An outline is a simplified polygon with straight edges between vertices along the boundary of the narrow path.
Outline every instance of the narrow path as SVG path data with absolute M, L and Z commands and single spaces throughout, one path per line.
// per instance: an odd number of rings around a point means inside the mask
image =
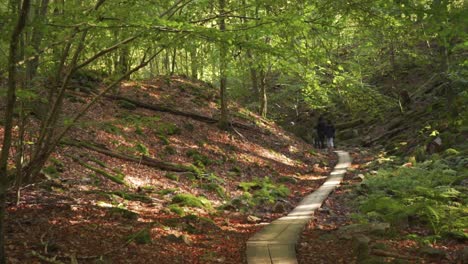
M 291 211 L 288 215 L 278 219 L 266 226 L 247 241 L 247 262 L 250 264 L 297 264 L 296 251 L 296 244 L 304 227 L 313 217 L 314 211 L 319 208 L 328 196 L 340 183 L 347 169 L 351 164 L 351 159 L 348 152 L 340 151 L 335 151 L 338 155 L 338 163 L 324 184 L 318 189 L 303 199 L 296 208 Z

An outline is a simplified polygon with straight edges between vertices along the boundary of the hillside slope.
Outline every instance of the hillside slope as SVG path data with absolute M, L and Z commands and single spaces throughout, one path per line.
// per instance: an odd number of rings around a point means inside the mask
M 43 170 L 41 179 L 23 188 L 19 206 L 14 204 L 14 192 L 9 195 L 7 222 L 7 249 L 10 263 L 38 263 L 44 261 L 53 263 L 68 262 L 75 259 L 80 263 L 152 263 L 156 260 L 161 263 L 244 263 L 245 242 L 251 233 L 261 228 L 261 222 L 267 222 L 284 214 L 304 196 L 320 185 L 329 171 L 331 157 L 310 151 L 311 147 L 275 125 L 235 105 L 230 106 L 233 124 L 229 131 L 219 130 L 213 122 L 217 115 L 216 89 L 204 83 L 179 77 L 161 77 L 154 80 L 141 82 L 128 82 L 121 85 L 118 95 L 131 100 L 106 98 L 90 110 L 79 125 L 67 138 Z M 66 112 L 72 113 L 92 97 L 84 87 L 69 92 Z M 160 107 L 160 112 L 136 106 L 135 102 Z

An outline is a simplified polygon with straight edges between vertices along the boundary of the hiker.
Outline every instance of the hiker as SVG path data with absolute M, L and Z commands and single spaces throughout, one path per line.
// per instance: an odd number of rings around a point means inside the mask
M 327 120 L 326 124 L 325 125 L 324 134 L 327 140 L 327 146 L 329 151 L 333 150 L 334 146 L 335 128 L 333 124 L 330 120 Z
M 324 142 L 325 136 L 325 130 L 326 124 L 324 119 L 323 116 L 320 116 L 318 122 L 318 123 L 316 126 L 317 137 L 315 138 L 314 143 L 315 147 L 319 149 L 323 149 L 325 146 Z

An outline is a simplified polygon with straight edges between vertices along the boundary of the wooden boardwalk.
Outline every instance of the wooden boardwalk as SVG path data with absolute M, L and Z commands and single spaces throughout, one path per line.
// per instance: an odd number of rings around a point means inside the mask
M 351 164 L 351 159 L 348 152 L 340 151 L 336 151 L 339 159 L 337 164 L 324 184 L 314 192 L 304 198 L 295 209 L 292 210 L 288 215 L 278 219 L 266 226 L 247 241 L 247 262 L 250 264 L 297 264 L 296 251 L 296 245 L 305 225 L 313 218 L 314 211 L 321 207 L 322 203 L 328 196 L 340 183 L 347 169 Z

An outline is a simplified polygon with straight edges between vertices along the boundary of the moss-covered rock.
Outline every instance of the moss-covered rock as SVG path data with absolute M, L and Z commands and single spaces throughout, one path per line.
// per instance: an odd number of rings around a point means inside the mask
M 117 207 L 113 207 L 109 209 L 111 215 L 118 215 L 128 219 L 135 220 L 137 220 L 139 216 L 139 214 L 129 210 L 123 208 Z
M 194 195 L 185 193 L 186 194 L 179 194 L 175 195 L 172 199 L 172 204 L 177 204 L 181 206 L 194 207 L 200 208 L 211 209 L 212 207 L 211 202 L 207 199 L 205 197 L 199 196 L 198 197 Z

